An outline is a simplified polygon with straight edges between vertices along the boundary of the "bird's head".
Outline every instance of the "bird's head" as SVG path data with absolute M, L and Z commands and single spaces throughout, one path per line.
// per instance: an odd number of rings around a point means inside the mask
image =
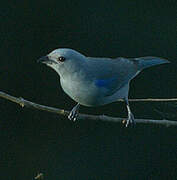
M 63 73 L 70 72 L 70 73 L 77 70 L 83 63 L 85 59 L 85 56 L 78 52 L 74 50 L 67 48 L 60 48 L 53 51 L 47 55 L 40 58 L 38 61 L 39 62 L 43 63 L 52 68 L 58 73 L 61 75 Z

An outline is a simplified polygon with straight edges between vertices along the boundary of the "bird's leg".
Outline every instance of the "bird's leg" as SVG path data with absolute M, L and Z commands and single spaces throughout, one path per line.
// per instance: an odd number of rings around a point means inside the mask
M 77 119 L 80 105 L 79 102 L 77 105 L 73 107 L 73 108 L 70 112 L 68 116 L 68 119 L 72 121 L 76 121 Z
M 135 125 L 134 116 L 131 111 L 130 108 L 128 100 L 128 98 L 124 99 L 125 101 L 128 113 L 128 118 L 125 126 L 128 127 L 130 125 Z

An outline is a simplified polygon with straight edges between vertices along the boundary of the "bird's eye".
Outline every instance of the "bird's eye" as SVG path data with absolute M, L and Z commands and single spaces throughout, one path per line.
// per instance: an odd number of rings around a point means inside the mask
M 58 61 L 62 62 L 65 61 L 65 57 L 60 56 L 59 58 L 58 56 Z

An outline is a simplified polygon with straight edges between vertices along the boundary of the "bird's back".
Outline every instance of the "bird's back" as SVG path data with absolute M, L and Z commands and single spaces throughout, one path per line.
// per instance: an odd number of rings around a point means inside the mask
M 87 68 L 89 72 L 88 75 L 94 79 L 106 79 L 115 79 L 115 86 L 117 86 L 117 88 L 116 89 L 120 87 L 124 84 L 131 80 L 139 71 L 138 68 L 136 61 L 121 57 L 113 59 L 111 58 L 98 58 L 88 57 L 87 60 L 88 58 L 87 64 L 88 68 Z

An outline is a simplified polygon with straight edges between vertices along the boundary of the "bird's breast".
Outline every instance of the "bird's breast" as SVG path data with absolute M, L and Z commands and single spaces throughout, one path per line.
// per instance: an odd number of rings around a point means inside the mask
M 100 93 L 100 89 L 94 85 L 96 84 L 91 80 L 89 80 L 81 76 L 78 78 L 73 75 L 72 77 L 62 78 L 60 78 L 60 82 L 63 89 L 65 93 L 71 97 L 74 100 L 82 105 L 89 106 L 97 106 L 105 104 L 102 101 L 102 93 Z M 80 78 L 81 77 L 83 78 Z

